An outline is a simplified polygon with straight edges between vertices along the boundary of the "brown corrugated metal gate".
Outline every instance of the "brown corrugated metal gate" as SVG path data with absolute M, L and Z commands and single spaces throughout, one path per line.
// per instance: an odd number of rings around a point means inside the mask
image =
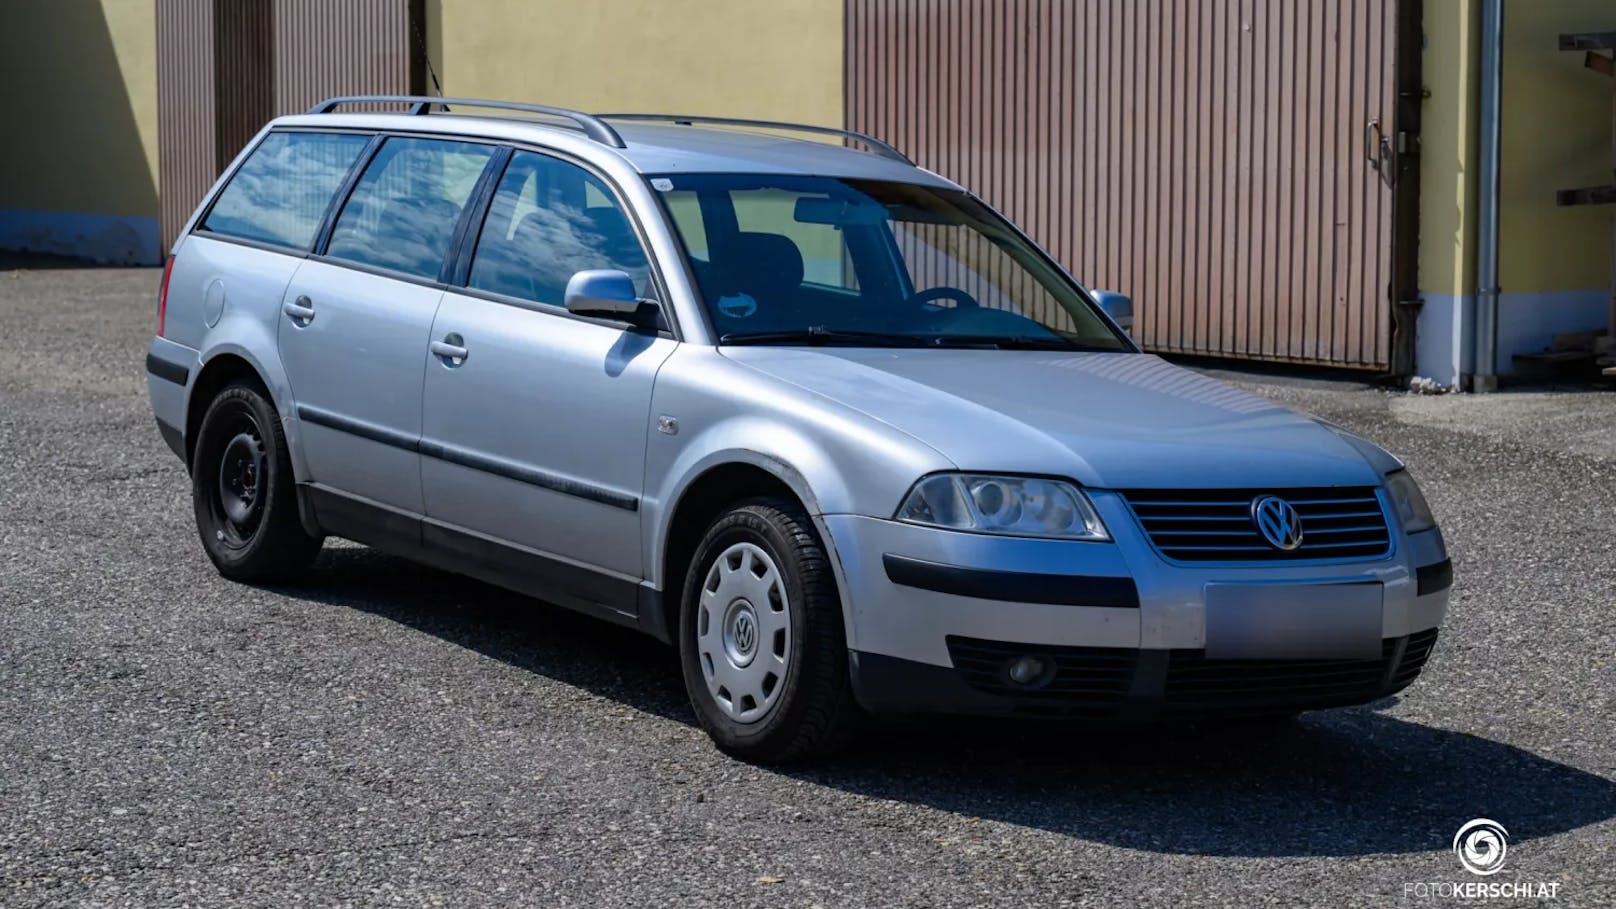
M 159 156 L 161 245 L 165 252 L 211 183 L 265 121 L 275 116 L 304 110 L 322 98 L 337 94 L 420 93 L 422 0 L 157 0 Z
M 1134 297 L 1137 335 L 1153 350 L 1384 369 L 1391 366 L 1394 301 L 1412 298 L 1414 222 L 1395 218 L 1394 201 L 1413 190 L 1418 108 L 1418 25 L 1400 62 L 1415 89 L 1397 104 L 1399 11 L 1418 23 L 1418 6 L 1389 0 L 1009 0 L 993 3 L 946 0 L 846 0 L 846 125 L 893 142 L 916 160 L 977 192 L 1026 229 L 1084 282 Z M 1394 255 L 1394 223 L 1402 236 Z

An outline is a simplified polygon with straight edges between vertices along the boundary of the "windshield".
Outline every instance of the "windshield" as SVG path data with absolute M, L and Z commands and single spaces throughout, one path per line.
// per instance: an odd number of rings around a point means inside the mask
M 705 306 L 723 344 L 843 344 L 859 346 L 967 346 L 1124 351 L 1132 349 L 1075 286 L 1001 218 L 966 193 L 905 183 L 786 175 L 679 174 L 649 177 L 680 237 Z

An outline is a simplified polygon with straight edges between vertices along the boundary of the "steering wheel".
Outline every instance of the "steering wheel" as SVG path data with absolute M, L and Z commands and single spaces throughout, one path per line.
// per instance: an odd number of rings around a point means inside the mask
M 909 302 L 916 305 L 926 307 L 935 312 L 947 311 L 947 307 L 939 306 L 935 301 L 943 299 L 953 299 L 959 307 L 979 308 L 981 304 L 971 295 L 962 289 L 944 286 L 940 286 L 917 292 L 911 296 Z

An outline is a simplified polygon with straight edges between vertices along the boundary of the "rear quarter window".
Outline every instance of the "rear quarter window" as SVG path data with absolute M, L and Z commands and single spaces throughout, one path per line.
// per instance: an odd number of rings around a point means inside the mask
M 371 137 L 362 134 L 336 133 L 273 132 L 264 139 L 230 179 L 200 227 L 222 235 L 301 249 L 311 247 L 331 200 Z

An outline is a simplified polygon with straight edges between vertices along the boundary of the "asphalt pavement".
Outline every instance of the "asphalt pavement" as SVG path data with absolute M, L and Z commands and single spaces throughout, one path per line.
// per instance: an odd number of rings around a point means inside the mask
M 197 544 L 184 469 L 159 440 L 145 399 L 143 357 L 154 324 L 157 271 L 61 268 L 0 271 L 0 906 L 701 906 L 1452 905 L 1469 901 L 1408 885 L 1555 883 L 1559 905 L 1616 905 L 1616 393 L 1538 391 L 1484 397 L 1404 395 L 1353 382 L 1219 375 L 1363 433 L 1406 457 L 1443 522 L 1457 571 L 1450 618 L 1425 676 L 1397 700 L 1311 715 L 1276 736 L 1214 728 L 1059 727 L 934 720 L 882 728 L 843 761 L 781 772 L 726 759 L 693 723 L 672 651 L 630 632 L 351 544 L 329 543 L 307 584 L 267 590 L 218 578 Z M 1496 819 L 1510 834 L 1506 868 L 1488 879 L 1464 872 L 1449 847 L 1457 827 L 1476 816 Z

